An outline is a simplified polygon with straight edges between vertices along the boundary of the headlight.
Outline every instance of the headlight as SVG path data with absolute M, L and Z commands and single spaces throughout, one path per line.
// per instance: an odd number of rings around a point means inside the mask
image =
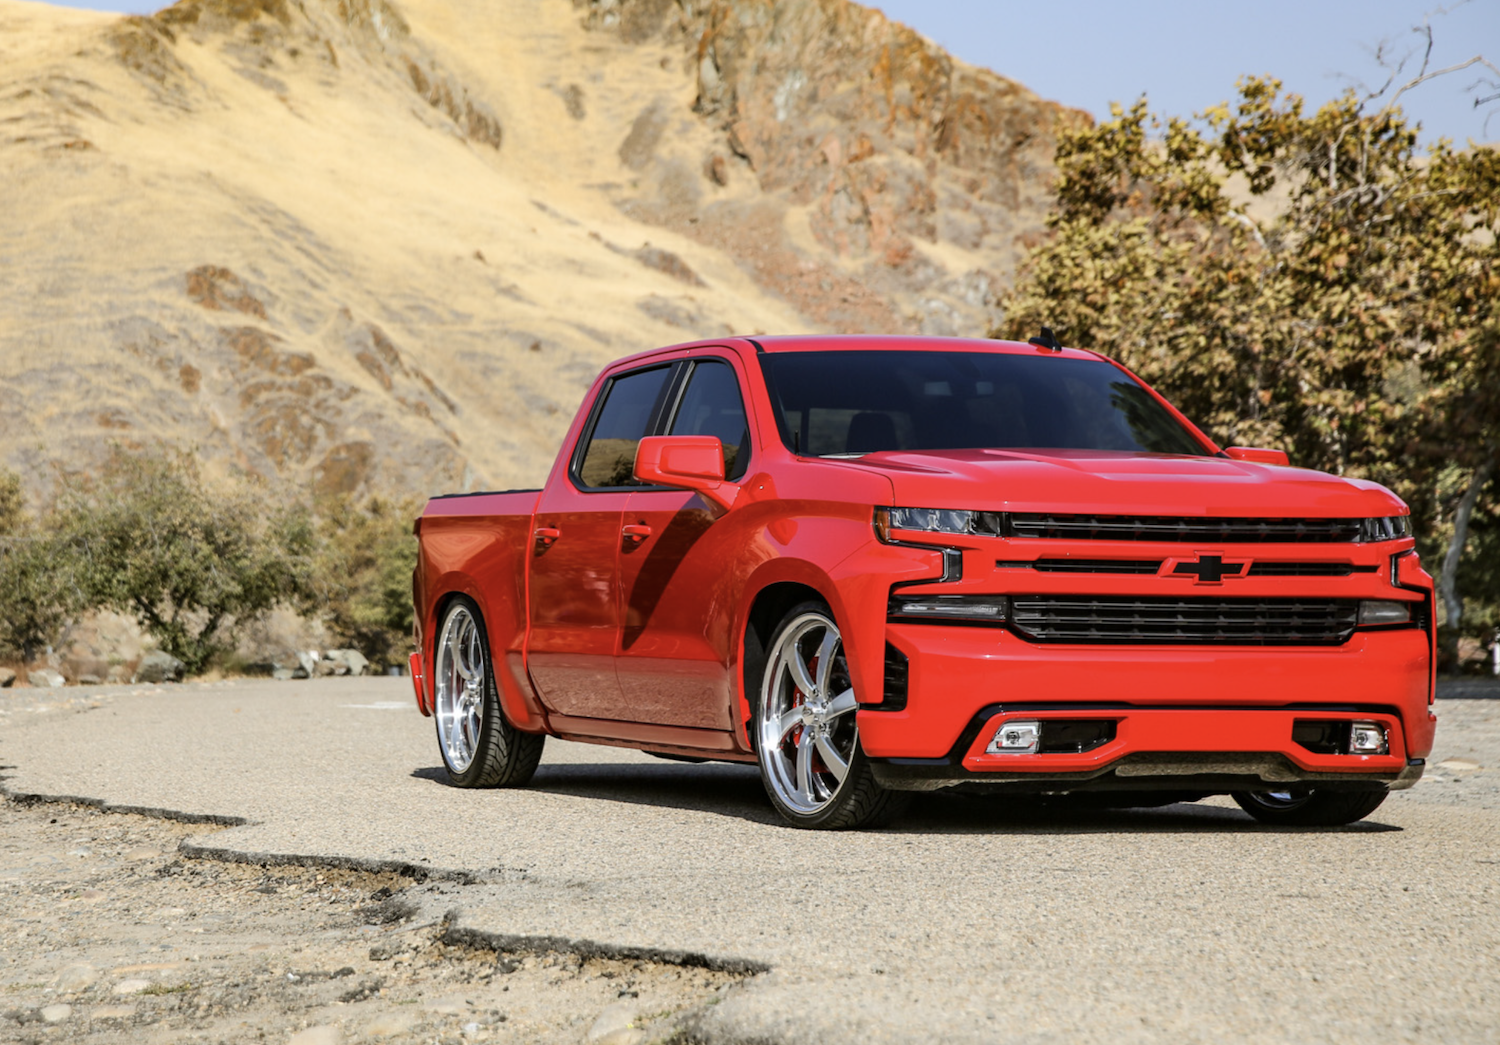
M 903 530 L 953 534 L 978 534 L 996 536 L 1001 533 L 1000 513 L 952 509 L 893 507 L 876 507 L 873 521 L 881 541 L 888 541 L 890 530 Z
M 1404 624 L 1412 622 L 1411 609 L 1413 604 L 1409 602 L 1389 600 L 1364 600 L 1359 603 L 1358 624 L 1369 626 Z
M 1384 517 L 1366 518 L 1361 520 L 1359 541 L 1364 542 L 1378 542 L 1398 539 L 1410 536 L 1412 532 L 1410 515 Z
M 986 595 L 906 595 L 892 594 L 888 604 L 888 619 L 914 622 L 927 620 L 953 623 L 958 622 L 976 624 L 1003 624 L 1007 618 L 1008 600 L 1006 596 Z

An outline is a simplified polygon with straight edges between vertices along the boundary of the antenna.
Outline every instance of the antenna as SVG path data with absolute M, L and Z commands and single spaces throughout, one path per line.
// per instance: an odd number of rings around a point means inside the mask
M 1056 337 L 1052 329 L 1047 326 L 1041 326 L 1039 337 L 1033 337 L 1028 340 L 1029 344 L 1052 351 L 1062 351 L 1063 347 Z

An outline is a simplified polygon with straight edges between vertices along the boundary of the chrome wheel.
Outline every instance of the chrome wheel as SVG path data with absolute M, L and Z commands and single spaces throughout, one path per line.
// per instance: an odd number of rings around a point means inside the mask
M 485 699 L 488 674 L 485 659 L 485 644 L 475 617 L 463 603 L 456 603 L 447 615 L 438 640 L 434 686 L 434 709 L 442 754 L 449 769 L 455 773 L 464 773 L 473 762 L 479 747 L 485 712 Z
M 775 799 L 793 813 L 806 815 L 819 813 L 833 802 L 849 775 L 858 747 L 856 716 L 857 703 L 848 671 L 839 630 L 831 617 L 817 610 L 799 613 L 780 630 L 767 661 L 761 687 L 757 742 L 763 773 Z

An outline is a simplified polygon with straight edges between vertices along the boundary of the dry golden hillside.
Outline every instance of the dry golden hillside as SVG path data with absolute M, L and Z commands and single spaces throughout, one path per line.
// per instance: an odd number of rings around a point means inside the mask
M 980 334 L 993 323 L 993 298 L 1046 209 L 1057 122 L 1081 118 L 992 73 L 963 65 L 909 30 L 846 0 L 187 0 L 148 18 L 127 18 L 0 0 L 0 460 L 41 492 L 60 471 L 89 471 L 115 443 L 193 446 L 215 470 L 245 469 L 289 493 L 378 489 L 419 492 L 539 483 L 586 384 L 608 359 L 661 344 L 734 332 L 909 331 Z

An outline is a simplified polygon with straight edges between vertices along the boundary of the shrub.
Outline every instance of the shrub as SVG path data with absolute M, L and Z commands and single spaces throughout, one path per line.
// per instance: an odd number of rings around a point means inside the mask
M 40 524 L 25 512 L 19 477 L 10 472 L 0 472 L 0 652 L 30 662 L 39 650 L 53 643 L 78 601 L 67 551 L 55 538 L 45 520 Z
M 254 619 L 281 602 L 296 599 L 307 591 L 315 535 L 306 512 L 296 509 L 267 511 L 263 495 L 244 484 L 211 484 L 205 481 L 191 456 L 161 452 L 133 456 L 117 452 L 110 458 L 103 481 L 72 488 L 66 494 L 63 535 L 85 606 L 131 614 L 165 651 L 180 659 L 189 673 L 198 673 L 229 645 L 220 638 L 225 623 Z
M 417 544 L 412 532 L 412 521 L 421 508 L 413 502 L 372 497 L 360 504 L 344 497 L 319 505 L 318 546 L 312 584 L 303 604 L 304 612 L 321 615 L 340 643 L 361 650 L 376 669 L 400 662 L 409 648 L 413 616 L 411 579 L 417 556 Z

